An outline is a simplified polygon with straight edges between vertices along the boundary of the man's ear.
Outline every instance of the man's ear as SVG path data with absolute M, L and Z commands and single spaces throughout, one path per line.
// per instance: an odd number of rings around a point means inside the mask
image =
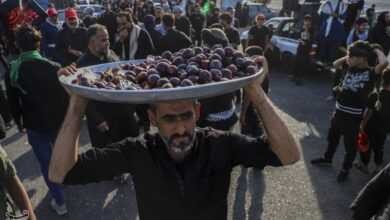
M 201 103 L 197 102 L 195 105 L 195 115 L 196 121 L 198 121 L 200 117 L 200 113 Z
M 149 109 L 147 110 L 148 114 L 148 117 L 151 124 L 155 127 L 157 127 L 157 122 L 155 114 Z

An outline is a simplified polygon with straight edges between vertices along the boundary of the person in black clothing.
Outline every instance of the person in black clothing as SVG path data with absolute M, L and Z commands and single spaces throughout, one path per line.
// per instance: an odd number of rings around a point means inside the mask
M 92 25 L 97 23 L 97 18 L 93 16 L 94 10 L 94 8 L 92 7 L 87 7 L 86 9 L 85 7 L 84 13 L 86 16 L 83 20 L 83 22 L 86 28 L 88 28 Z
M 2 85 L 0 83 L 0 116 L 3 118 L 6 128 L 9 129 L 14 125 L 12 121 L 11 113 L 10 110 L 8 102 L 6 96 L 5 98 L 5 93 L 4 93 Z
M 342 169 L 337 178 L 337 182 L 343 182 L 347 180 L 349 171 L 356 156 L 358 145 L 358 133 L 364 107 L 369 94 L 371 93 L 378 77 L 387 66 L 389 62 L 382 52 L 378 47 L 381 46 L 370 45 L 368 42 L 358 41 L 348 47 L 348 56 L 341 58 L 334 62 L 334 67 L 340 70 L 345 62 L 348 64 L 348 69 L 346 69 L 346 73 L 338 87 L 339 91 L 336 102 L 336 109 L 331 120 L 331 126 L 328 133 L 328 146 L 323 157 L 314 159 L 310 162 L 315 165 L 331 165 L 333 157 L 338 145 L 340 137 L 343 135 L 346 154 L 345 155 Z M 378 59 L 378 64 L 372 68 L 369 65 L 370 61 L 376 58 Z
M 232 26 L 235 28 L 239 28 L 239 23 L 238 19 L 234 16 L 234 12 L 232 7 L 229 6 L 226 10 L 226 13 L 230 14 L 232 17 Z
M 229 41 L 229 43 L 233 48 L 237 50 L 240 43 L 240 34 L 238 30 L 232 26 L 233 17 L 228 13 L 224 13 L 220 15 L 219 19 L 221 24 L 224 28 L 224 31 Z
M 370 143 L 370 147 L 369 151 L 365 152 L 360 152 L 361 163 L 359 162 L 353 165 L 364 172 L 368 173 L 368 165 L 370 160 L 371 152 L 372 150 L 374 152 L 374 156 L 376 167 L 374 172 L 378 172 L 382 169 L 383 163 L 383 150 L 386 137 L 390 132 L 390 69 L 386 68 L 382 75 L 382 89 L 379 93 L 375 92 L 370 95 L 367 102 L 367 107 L 365 111 L 363 119 L 360 126 L 360 130 L 367 133 L 369 138 Z
M 239 1 L 238 0 L 235 6 L 235 17 L 238 21 L 238 24 L 241 28 L 242 12 L 242 3 Z
M 390 220 L 390 186 L 390 163 L 385 168 L 372 179 L 370 181 L 360 192 L 356 198 L 352 203 L 351 208 L 353 212 L 351 220 L 364 220 L 371 219 Z
M 200 100 L 202 113 L 198 121 L 198 127 L 211 127 L 215 129 L 226 131 L 231 130 L 238 119 L 234 104 L 235 92 L 213 97 Z M 211 29 L 204 29 L 202 32 L 202 45 L 205 47 L 209 47 L 211 48 L 215 45 L 220 45 L 224 47 L 228 46 L 228 40 L 226 36 L 222 30 L 213 28 Z
M 105 10 L 103 14 L 102 13 L 98 19 L 98 23 L 106 27 L 108 31 L 110 40 L 111 49 L 113 48 L 115 41 L 115 37 L 117 30 L 118 26 L 117 25 L 117 14 L 111 10 L 111 7 L 109 2 L 105 0 L 102 3 L 104 10 Z
M 138 19 L 141 21 L 145 19 L 143 18 L 147 15 L 153 15 L 155 14 L 155 10 L 153 5 L 153 1 L 149 0 L 145 2 L 142 8 L 142 12 L 139 16 Z
M 5 76 L 5 81 L 7 89 L 7 95 L 12 112 L 14 120 L 21 132 L 24 126 L 27 130 L 27 138 L 39 162 L 44 180 L 54 198 L 51 202 L 52 208 L 56 210 L 58 215 L 62 215 L 67 212 L 64 197 L 64 193 L 61 186 L 53 183 L 48 179 L 48 172 L 49 162 L 53 145 L 58 131 L 63 121 L 68 104 L 68 96 L 58 80 L 58 76 L 68 71 L 65 69 L 60 70 L 60 65 L 43 58 L 38 51 L 40 44 L 40 35 L 38 31 L 29 25 L 25 25 L 16 30 L 16 45 L 20 49 L 21 53 L 20 57 L 11 63 L 11 68 L 7 72 Z
M 86 37 L 86 33 L 87 29 L 82 27 L 78 27 L 78 20 L 76 11 L 72 8 L 68 8 L 65 12 L 66 25 L 58 34 L 56 46 L 56 50 L 62 55 L 63 59 L 63 66 L 69 65 L 77 60 L 83 53 L 87 46 Z
M 375 43 L 380 45 L 383 49 L 384 55 L 388 56 L 390 49 L 390 11 L 385 11 L 387 12 L 383 12 L 378 16 L 377 21 L 375 25 L 372 30 L 370 30 L 368 39 L 370 43 Z
M 110 143 L 116 142 L 130 136 L 131 137 L 135 137 L 139 135 L 138 125 L 134 117 L 135 110 L 133 105 L 112 103 L 96 101 L 90 101 L 86 110 L 87 122 L 90 139 L 93 147 L 103 147 Z M 106 28 L 101 25 L 93 25 L 87 31 L 88 48 L 81 58 L 77 60 L 76 65 L 79 68 L 87 66 L 119 61 L 119 58 L 109 48 L 109 36 Z
M 201 44 L 201 32 L 202 30 L 205 26 L 205 18 L 201 13 L 201 8 L 199 4 L 196 4 L 194 8 L 194 12 L 190 17 L 191 26 L 192 34 L 192 41 L 194 45 L 200 46 Z
M 247 2 L 245 2 L 242 7 L 241 12 L 241 20 L 239 20 L 241 28 L 242 27 L 246 27 L 248 25 L 249 13 L 249 5 L 248 7 Z
M 216 23 L 219 23 L 219 19 L 220 9 L 218 8 L 213 8 L 211 11 L 210 15 L 208 16 L 206 20 L 207 20 L 207 25 L 206 23 L 207 28 L 210 28 L 210 26 Z
M 162 33 L 161 33 L 155 29 L 155 22 L 154 24 L 155 19 L 154 16 L 150 15 L 146 15 L 143 22 L 146 30 L 149 34 L 152 40 L 154 46 L 157 47 L 159 41 L 162 36 L 163 36 Z M 155 50 L 155 55 L 158 55 Z
M 156 6 L 154 12 L 155 12 L 154 15 L 155 19 L 154 22 L 156 25 L 161 23 L 161 18 L 163 13 L 162 12 L 162 8 L 160 6 Z
M 227 219 L 227 198 L 230 182 L 230 174 L 233 167 L 240 165 L 263 168 L 268 165 L 275 166 L 292 164 L 299 160 L 300 156 L 299 146 L 283 121 L 277 114 L 271 102 L 257 85 L 262 78 L 258 78 L 255 82 L 246 88 L 265 124 L 268 140 L 260 138 L 252 138 L 231 132 L 218 131 L 210 128 L 196 128 L 196 121 L 200 116 L 200 105 L 192 100 L 187 100 L 153 103 L 148 112 L 151 123 L 158 128 L 158 133 L 144 134 L 136 138 L 129 138 L 101 149 L 92 149 L 76 157 L 75 153 L 78 149 L 77 137 L 87 100 L 76 95 L 72 95 L 68 112 L 54 148 L 50 169 L 50 180 L 67 185 L 76 184 L 85 184 L 107 180 L 118 174 L 129 171 L 133 177 L 140 219 L 145 220 L 177 220 L 182 219 L 191 220 L 200 219 L 204 220 Z
M 348 34 L 355 22 L 360 16 L 362 10 L 363 10 L 365 2 L 365 0 L 349 0 L 348 3 L 347 12 L 347 16 L 344 23 L 345 32 Z
M 144 59 L 149 55 L 154 53 L 154 46 L 151 38 L 146 30 L 142 29 L 137 25 L 133 23 L 132 17 L 130 13 L 125 11 L 123 11 L 117 14 L 117 23 L 120 30 L 119 31 L 118 36 L 115 43 L 114 49 L 115 53 L 119 55 L 121 60 Z
M 242 108 L 240 114 L 241 134 L 247 135 L 253 137 L 258 137 L 264 135 L 264 129 L 261 122 L 251 101 L 249 96 L 244 93 L 243 98 Z M 249 46 L 245 51 L 245 55 L 254 58 L 261 59 L 263 70 L 264 80 L 261 85 L 262 90 L 268 95 L 269 89 L 269 71 L 267 59 L 264 56 L 264 52 L 260 47 L 256 46 Z
M 269 41 L 269 31 L 267 27 L 263 25 L 265 21 L 265 16 L 262 14 L 260 14 L 256 16 L 256 24 L 252 26 L 249 30 L 248 34 L 248 38 L 246 47 L 253 46 L 257 46 L 261 47 L 266 53 L 268 45 Z
M 179 51 L 180 49 L 187 48 L 192 46 L 192 43 L 189 37 L 182 32 L 174 29 L 174 19 L 173 15 L 169 14 L 164 14 L 162 18 L 162 23 L 167 31 L 165 35 L 161 37 L 159 43 L 157 47 L 158 49 L 158 53 L 162 53 L 165 51 L 169 51 L 173 53 Z
M 190 39 L 191 35 L 191 25 L 190 21 L 186 16 L 182 15 L 182 9 L 179 7 L 181 6 L 175 6 L 173 9 L 173 13 L 175 17 L 175 21 L 174 25 L 176 28 L 176 30 L 180 31 L 187 35 Z
M 307 66 L 310 61 L 309 53 L 310 53 L 314 39 L 314 28 L 312 28 L 312 20 L 310 15 L 305 15 L 303 23 L 303 27 L 299 33 L 299 45 L 298 45 L 294 68 L 289 78 L 294 81 L 298 85 L 302 84 L 301 83 L 301 78 L 302 74 L 307 73 L 308 68 Z

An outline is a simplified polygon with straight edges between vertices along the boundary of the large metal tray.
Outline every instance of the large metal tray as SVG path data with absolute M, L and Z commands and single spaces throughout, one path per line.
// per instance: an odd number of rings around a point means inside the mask
M 255 74 L 253 75 L 227 81 L 198 85 L 187 87 L 182 87 L 167 89 L 134 90 L 111 90 L 85 87 L 73 84 L 71 82 L 78 74 L 83 73 L 88 75 L 88 77 L 98 77 L 98 75 L 93 72 L 101 71 L 100 72 L 104 71 L 108 68 L 114 68 L 121 64 L 130 63 L 137 64 L 143 60 L 133 60 L 131 61 L 125 61 L 109 63 L 86 67 L 78 69 L 74 75 L 66 76 L 61 76 L 59 79 L 64 87 L 71 92 L 92 100 L 117 103 L 125 103 L 144 104 L 165 101 L 170 101 L 188 99 L 201 99 L 220 95 L 232 92 L 248 84 L 263 72 L 262 68 Z

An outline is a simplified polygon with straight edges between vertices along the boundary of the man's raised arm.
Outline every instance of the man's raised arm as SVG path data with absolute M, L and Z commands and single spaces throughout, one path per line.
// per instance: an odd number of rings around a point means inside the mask
M 250 85 L 245 88 L 247 94 L 251 96 L 251 100 L 263 123 L 265 128 L 269 143 L 271 148 L 281 161 L 283 165 L 289 165 L 294 163 L 300 160 L 301 154 L 299 145 L 289 130 L 284 122 L 277 113 L 272 103 L 262 89 L 260 85 L 263 77 L 259 76 L 261 77 L 250 84 Z M 254 59 L 258 62 L 263 62 L 264 57 Z
M 77 153 L 80 127 L 86 106 L 87 100 L 81 97 L 76 95 L 72 95 L 70 99 L 68 110 L 63 123 L 56 140 L 54 146 L 51 158 L 49 169 L 49 178 L 52 182 L 57 183 L 62 183 L 70 169 L 74 166 L 77 161 Z

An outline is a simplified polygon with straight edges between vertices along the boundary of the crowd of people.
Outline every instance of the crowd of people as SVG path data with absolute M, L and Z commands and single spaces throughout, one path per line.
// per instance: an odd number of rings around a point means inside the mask
M 267 94 L 269 89 L 269 66 L 267 58 L 274 48 L 271 43 L 272 29 L 263 25 L 267 18 L 262 14 L 256 15 L 255 22 L 249 29 L 247 42 L 242 47 L 244 55 L 263 67 L 265 73 L 243 90 L 206 99 L 156 103 L 151 105 L 119 104 L 88 100 L 73 94 L 68 94 L 59 83 L 58 76 L 73 74 L 76 68 L 124 60 L 143 59 L 159 55 L 166 51 L 175 52 L 192 46 L 241 48 L 239 26 L 247 26 L 248 6 L 237 4 L 235 8 L 229 7 L 223 13 L 211 0 L 209 11 L 205 13 L 202 1 L 188 1 L 184 9 L 180 0 L 174 2 L 162 0 L 156 7 L 152 1 L 136 1 L 134 5 L 129 1 L 116 1 L 112 3 L 103 0 L 104 13 L 94 18 L 92 8 L 85 8 L 85 18 L 80 19 L 75 7 L 68 7 L 65 11 L 65 23 L 59 23 L 57 10 L 51 6 L 47 11 L 48 19 L 38 27 L 23 25 L 14 30 L 7 29 L 7 23 L 0 26 L 2 36 L 1 49 L 7 48 L 9 58 L 5 57 L 2 50 L 0 60 L 5 69 L 4 78 L 6 90 L 0 87 L 0 133 L 3 139 L 7 130 L 16 125 L 19 132 L 25 133 L 41 168 L 42 175 L 52 196 L 51 206 L 59 216 L 67 213 L 63 185 L 83 184 L 105 180 L 114 180 L 120 183 L 125 183 L 128 173 L 132 174 L 137 198 L 139 214 L 142 219 L 213 219 L 226 218 L 230 174 L 232 167 L 239 165 L 261 169 L 268 165 L 274 166 L 291 165 L 300 159 L 300 148 L 285 123 L 276 112 Z M 316 31 L 311 15 L 305 15 L 299 34 L 299 44 L 291 78 L 299 84 L 303 73 L 307 71 L 306 65 L 314 41 L 318 44 L 317 60 L 331 62 L 335 69 L 334 97 L 336 104 L 328 134 L 328 146 L 324 155 L 311 161 L 312 165 L 331 165 L 340 137 L 343 136 L 346 154 L 342 168 L 337 178 L 338 183 L 346 181 L 350 170 L 353 166 L 365 173 L 369 173 L 368 164 L 373 150 L 376 165 L 375 172 L 379 173 L 384 166 L 383 151 L 386 136 L 390 131 L 390 70 L 387 56 L 390 48 L 390 15 L 388 11 L 380 14 L 376 22 L 369 10 L 366 17 L 359 16 L 365 1 L 357 0 L 348 5 L 339 0 L 327 0 L 320 7 L 321 23 Z M 13 207 L 1 189 L 0 194 L 0 215 L 12 215 L 18 209 L 30 219 L 36 219 L 29 200 L 11 162 L 0 146 L 0 186 L 7 190 L 17 207 Z M 390 192 L 384 195 L 383 203 L 366 212 L 361 207 L 371 196 L 363 195 L 354 202 L 353 209 L 365 216 L 375 216 L 382 207 L 389 206 Z M 85 114 L 92 149 L 77 156 L 80 125 Z M 370 151 L 360 151 L 361 162 L 354 163 L 359 147 L 358 139 L 359 133 L 367 134 L 371 143 Z M 390 184 L 388 167 L 370 185 L 382 180 L 382 185 Z M 241 134 L 230 132 L 238 121 L 241 125 Z M 149 133 L 151 125 L 159 129 L 156 134 Z M 363 219 L 360 214 L 355 214 L 355 219 Z M 240 112 L 236 106 L 242 106 Z

